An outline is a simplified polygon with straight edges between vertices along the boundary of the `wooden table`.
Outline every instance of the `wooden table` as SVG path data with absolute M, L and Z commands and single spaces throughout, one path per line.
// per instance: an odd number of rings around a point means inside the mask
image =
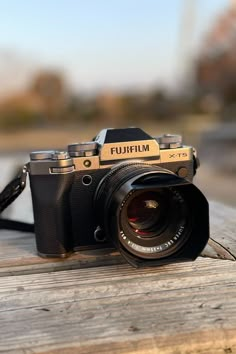
M 0 351 L 4 353 L 22 353 L 26 354 L 39 353 L 110 353 L 173 353 L 178 354 L 189 353 L 236 353 L 236 265 L 235 261 L 236 251 L 236 211 L 217 203 L 211 203 L 211 241 L 197 261 L 148 269 L 134 269 L 125 263 L 117 253 L 111 250 L 104 251 L 83 252 L 63 261 L 44 260 L 36 256 L 33 235 L 14 232 L 0 231 Z

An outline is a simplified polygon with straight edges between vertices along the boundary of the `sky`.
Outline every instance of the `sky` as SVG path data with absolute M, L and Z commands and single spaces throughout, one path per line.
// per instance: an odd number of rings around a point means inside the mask
M 185 68 L 181 67 L 183 52 L 190 48 L 192 53 L 196 53 L 204 35 L 211 25 L 215 17 L 228 5 L 229 1 L 223 0 L 97 0 L 0 0 L 0 81 L 6 85 L 17 85 L 28 80 L 29 75 L 39 68 L 52 69 L 62 71 L 72 89 L 80 91 L 92 91 L 102 89 L 120 89 L 137 88 L 146 89 L 163 85 L 169 87 L 176 85 L 180 72 Z M 184 5 L 195 4 L 195 17 L 190 19 L 189 31 L 180 31 Z

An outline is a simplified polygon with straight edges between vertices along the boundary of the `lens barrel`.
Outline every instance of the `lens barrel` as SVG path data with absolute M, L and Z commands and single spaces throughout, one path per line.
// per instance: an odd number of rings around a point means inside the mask
M 129 262 L 134 266 L 149 265 L 155 265 L 186 260 L 193 260 L 200 254 L 209 239 L 209 227 L 208 204 L 206 199 L 200 191 L 190 182 L 177 176 L 172 172 L 156 166 L 136 161 L 128 161 L 115 166 L 103 179 L 98 186 L 95 196 L 95 208 L 99 225 L 104 229 L 106 236 Z

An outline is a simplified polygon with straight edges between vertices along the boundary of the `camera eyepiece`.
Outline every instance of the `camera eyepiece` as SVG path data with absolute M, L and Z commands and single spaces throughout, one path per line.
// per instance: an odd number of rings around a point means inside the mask
M 186 258 L 195 259 L 203 249 L 209 237 L 208 222 L 208 204 L 202 193 L 190 182 L 177 176 L 172 172 L 156 166 L 137 161 L 129 161 L 116 166 L 103 178 L 98 187 L 95 196 L 95 207 L 99 223 L 105 231 L 106 235 L 119 250 L 124 257 L 134 266 L 145 265 L 154 265 L 162 263 L 174 261 L 182 256 Z

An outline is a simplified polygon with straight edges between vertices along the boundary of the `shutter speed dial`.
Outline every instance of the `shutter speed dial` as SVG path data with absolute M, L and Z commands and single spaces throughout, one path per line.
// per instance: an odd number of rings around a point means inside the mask
M 97 142 L 86 142 L 82 143 L 72 144 L 68 146 L 68 151 L 70 156 L 73 157 L 88 157 L 93 156 L 97 154 L 97 150 L 98 146 Z
M 69 152 L 61 151 L 55 151 L 52 153 L 52 157 L 50 157 L 54 160 L 62 160 L 69 159 L 70 157 L 68 153 Z

